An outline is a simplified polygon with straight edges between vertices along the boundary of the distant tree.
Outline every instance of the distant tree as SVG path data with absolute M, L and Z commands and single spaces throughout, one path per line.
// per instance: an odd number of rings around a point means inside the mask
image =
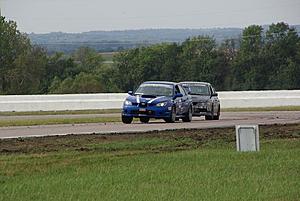
M 74 79 L 70 77 L 69 77 L 65 79 L 55 86 L 58 88 L 56 88 L 54 87 L 56 83 L 53 84 L 52 92 L 51 90 L 50 93 L 59 94 L 66 94 L 75 93 L 73 89 L 73 85 Z
M 241 41 L 238 39 L 226 39 L 228 40 L 224 40 L 224 41 L 221 45 L 218 52 L 221 65 L 223 65 L 222 71 L 219 73 L 220 79 L 221 79 L 223 83 L 221 88 L 218 89 L 220 90 L 231 90 L 232 83 L 233 79 L 232 72 L 232 68 L 231 68 L 233 65 L 236 57 L 239 50 L 240 44 Z
M 219 49 L 225 57 L 226 61 L 233 61 L 235 58 L 239 49 L 240 44 L 240 40 L 238 39 L 227 39 L 222 42 L 220 47 Z
M 174 43 L 170 44 L 164 44 L 155 45 L 148 47 L 143 47 L 125 51 L 118 54 L 114 57 L 116 73 L 116 81 L 118 88 L 124 91 L 132 90 L 138 87 L 139 84 L 147 80 L 156 80 L 179 81 L 180 77 L 179 73 L 181 61 L 180 62 L 181 47 Z
M 149 80 L 160 80 L 173 81 L 178 80 L 179 76 L 178 72 L 180 67 L 180 63 L 179 56 L 181 52 L 180 51 L 176 44 L 166 44 L 162 43 L 164 44 L 155 45 L 145 48 L 141 48 L 139 52 L 139 69 L 142 69 L 142 81 Z
M 74 61 L 71 57 L 67 56 L 60 52 L 58 52 L 48 58 L 48 62 L 46 66 L 45 74 L 42 85 L 42 93 L 47 93 L 52 90 L 48 88 L 52 87 L 51 86 L 51 84 L 54 80 L 56 77 L 56 81 L 65 79 L 70 76 L 73 77 L 79 73 L 80 73 Z
M 27 36 L 18 31 L 16 23 L 12 21 L 6 21 L 4 17 L 0 16 L 0 94 L 26 94 L 49 93 L 80 93 L 113 92 L 127 91 L 136 89 L 140 83 L 148 80 L 185 81 L 206 81 L 211 83 L 219 90 L 246 90 L 269 89 L 300 89 L 300 38 L 296 30 L 287 24 L 282 22 L 270 25 L 268 30 L 264 30 L 261 26 L 253 25 L 245 28 L 240 39 L 227 39 L 219 46 L 213 37 L 205 36 L 190 37 L 181 43 L 164 43 L 152 45 L 147 41 L 139 43 L 118 44 L 118 41 L 110 41 L 102 47 L 115 49 L 123 46 L 126 50 L 122 51 L 115 55 L 113 64 L 104 63 L 101 55 L 92 48 L 75 46 L 77 50 L 70 55 L 57 52 L 48 57 L 45 50 L 37 46 L 31 45 Z M 94 43 L 89 47 L 97 47 Z M 147 34 L 147 30 L 140 33 Z
M 294 28 L 290 27 L 286 24 L 282 22 L 280 23 L 270 25 L 269 29 L 266 33 L 266 45 L 264 50 L 265 54 L 264 56 L 266 63 L 269 67 L 269 70 L 272 72 L 269 77 L 268 82 L 267 89 L 289 89 L 300 88 L 299 82 L 300 76 L 299 72 L 300 64 L 297 58 L 299 51 L 300 38 Z
M 83 72 L 78 75 L 77 75 L 73 81 L 72 87 L 72 93 L 90 93 L 103 92 L 102 87 L 100 83 L 99 77 L 96 76 L 96 75 L 84 73 Z
M 162 64 L 160 71 L 160 80 L 174 81 L 177 82 L 181 81 L 181 75 L 177 72 L 180 72 L 180 69 L 182 65 L 182 61 L 180 56 L 182 53 L 182 46 L 175 43 L 171 43 L 173 44 L 165 44 L 162 49 L 161 47 L 161 53 L 162 51 L 164 61 Z
M 6 94 L 8 89 L 12 71 L 15 68 L 14 63 L 16 59 L 22 55 L 25 56 L 30 49 L 31 48 L 29 39 L 23 34 L 22 35 L 18 29 L 17 31 L 17 26 L 15 22 L 11 21 L 6 21 L 4 16 L 0 16 L 0 94 Z M 10 71 L 10 76 L 8 76 L 8 71 Z
M 78 64 L 78 68 L 79 68 L 81 72 L 91 72 L 97 68 L 101 66 L 104 60 L 102 56 L 99 54 L 93 49 L 86 47 L 81 47 L 77 50 L 76 50 L 72 57 L 77 64 Z
M 117 70 L 115 66 L 110 64 L 104 64 L 100 68 L 96 70 L 94 75 L 95 75 L 99 78 L 102 92 L 120 92 L 120 90 L 117 85 L 116 79 L 117 75 Z
M 214 39 L 210 37 L 204 36 L 206 37 L 200 36 L 198 37 L 190 38 L 182 43 L 182 53 L 181 55 L 182 65 L 180 69 L 181 80 L 189 80 L 198 81 L 211 82 L 216 88 L 221 89 L 225 88 L 225 79 L 227 75 L 227 70 L 224 64 L 225 55 L 220 53 L 218 50 L 217 45 Z
M 62 53 L 58 53 L 51 57 L 47 68 L 48 72 L 48 77 L 51 84 L 48 84 L 50 93 L 90 93 L 101 92 L 105 91 L 110 91 L 109 87 L 113 87 L 113 84 L 108 82 L 103 81 L 102 77 L 107 71 L 103 67 L 103 59 L 101 55 L 91 48 L 81 47 L 74 53 L 71 57 L 63 55 Z M 112 89 L 117 90 L 117 88 L 115 87 Z
M 263 28 L 257 25 L 253 25 L 246 28 L 243 32 L 241 43 L 241 47 L 236 57 L 232 66 L 233 78 L 233 84 L 232 88 L 235 90 L 247 90 L 260 89 L 264 87 L 267 81 L 267 74 L 266 69 L 264 65 L 262 54 L 262 49 L 264 45 L 264 41 L 262 33 L 263 33 Z
M 48 88 L 48 93 L 58 93 L 58 90 L 60 86 L 62 81 L 61 80 L 59 77 L 55 76 L 50 85 Z
M 116 68 L 116 77 L 115 81 L 118 87 L 123 91 L 133 90 L 137 87 L 139 82 L 140 84 L 143 80 L 143 69 L 139 64 L 139 57 L 140 49 L 136 48 L 137 49 L 133 49 L 122 52 L 114 56 L 114 64 Z
M 7 86 L 6 93 L 11 94 L 34 94 L 41 93 L 41 84 L 45 76 L 45 68 L 47 63 L 47 59 L 45 51 L 39 47 L 32 47 L 31 49 L 17 57 L 12 64 L 13 68 L 9 69 L 6 74 Z

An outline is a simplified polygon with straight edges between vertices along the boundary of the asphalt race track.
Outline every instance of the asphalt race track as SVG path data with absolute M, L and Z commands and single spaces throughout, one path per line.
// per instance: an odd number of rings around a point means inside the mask
M 202 117 L 193 117 L 193 121 L 189 123 L 184 123 L 181 121 L 174 123 L 166 123 L 160 120 L 154 120 L 147 124 L 144 124 L 137 122 L 128 125 L 121 123 L 101 123 L 79 124 L 73 125 L 69 124 L 38 126 L 29 126 L 7 127 L 0 128 L 0 138 L 13 138 L 20 137 L 43 136 L 77 134 L 88 134 L 97 133 L 101 134 L 114 133 L 143 132 L 157 130 L 182 129 L 207 128 L 229 127 L 237 125 L 254 124 L 264 125 L 267 124 L 277 124 L 296 123 L 300 123 L 300 111 L 279 111 L 277 112 L 223 112 L 221 115 L 220 120 L 207 121 Z M 111 114 L 115 116 L 119 114 Z

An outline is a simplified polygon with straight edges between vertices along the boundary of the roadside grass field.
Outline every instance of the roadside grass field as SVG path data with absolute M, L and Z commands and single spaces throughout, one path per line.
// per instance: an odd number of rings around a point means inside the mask
M 145 133 L 141 134 L 79 135 L 33 138 L 4 139 L 0 141 L 0 200 L 6 201 L 27 200 L 156 200 L 249 200 L 273 200 L 295 201 L 300 199 L 300 124 L 283 125 L 260 126 L 261 152 L 235 152 L 235 134 L 233 128 L 215 129 L 182 130 Z
M 100 123 L 117 122 L 121 122 L 121 118 L 119 117 L 85 117 L 83 118 L 62 118 L 36 119 L 28 119 L 8 120 L 0 120 L 0 127 L 17 126 L 26 126 L 43 125 L 47 125 L 66 124 L 73 124 L 92 123 Z
M 98 110 L 72 110 L 54 111 L 42 111 L 24 112 L 0 112 L 0 116 L 16 116 L 33 115 L 63 115 L 82 114 L 105 114 L 120 113 L 121 111 L 121 109 L 100 109 Z M 299 108 L 300 110 L 300 107 Z

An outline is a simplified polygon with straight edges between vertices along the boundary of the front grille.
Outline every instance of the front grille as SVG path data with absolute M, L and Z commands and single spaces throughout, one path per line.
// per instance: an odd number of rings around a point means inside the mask
M 137 110 L 133 110 L 129 112 L 132 114 L 138 114 L 140 112 Z
M 206 107 L 207 104 L 204 102 L 193 102 L 193 105 L 199 107 Z
M 194 113 L 207 112 L 207 109 L 205 108 L 194 108 Z
M 203 102 L 193 102 L 193 105 L 194 113 L 207 112 L 207 104 Z
M 155 111 L 150 110 L 142 111 L 137 110 L 133 110 L 132 109 L 131 114 L 138 114 L 151 115 L 155 115 Z

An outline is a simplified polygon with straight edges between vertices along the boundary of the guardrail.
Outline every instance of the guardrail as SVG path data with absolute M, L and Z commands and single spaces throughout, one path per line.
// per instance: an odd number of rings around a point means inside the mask
M 100 93 L 96 94 L 74 94 L 52 95 L 8 95 L 0 96 L 0 112 L 15 111 L 50 111 L 73 110 L 111 109 L 121 108 L 123 102 L 127 95 L 126 93 Z M 233 108 L 256 107 L 294 106 L 300 106 L 300 90 L 279 90 L 275 91 L 229 91 L 219 92 L 219 96 L 222 108 Z

